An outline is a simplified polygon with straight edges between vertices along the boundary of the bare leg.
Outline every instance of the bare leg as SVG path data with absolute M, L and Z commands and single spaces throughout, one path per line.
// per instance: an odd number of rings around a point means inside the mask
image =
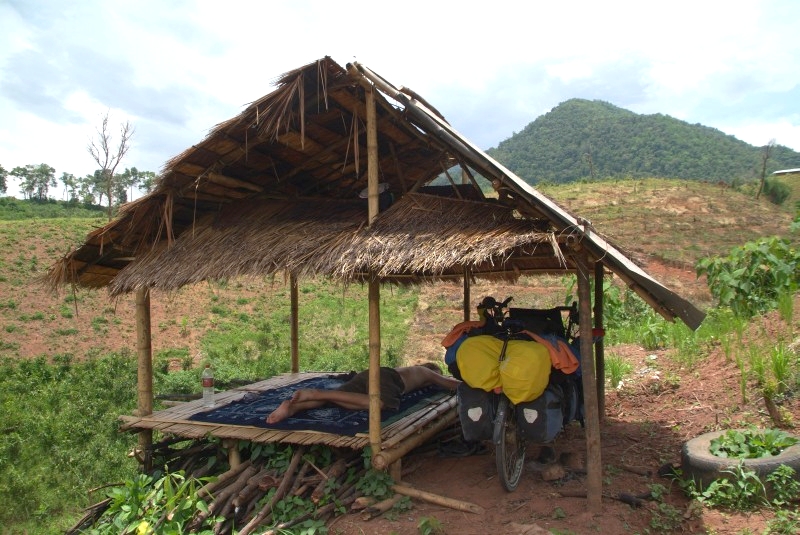
M 360 393 L 334 390 L 304 389 L 296 391 L 292 399 L 293 403 L 304 402 L 312 402 L 333 403 L 345 409 L 360 410 L 365 410 L 369 408 L 369 395 Z
M 335 390 L 301 389 L 294 392 L 291 399 L 285 401 L 266 418 L 266 423 L 277 423 L 301 411 L 320 407 L 328 403 L 333 403 L 345 409 L 364 410 L 369 409 L 369 395 Z
M 276 423 L 286 419 L 301 411 L 321 407 L 327 402 L 323 400 L 303 399 L 303 393 L 308 390 L 299 390 L 293 393 L 292 398 L 282 402 L 266 419 L 266 423 Z

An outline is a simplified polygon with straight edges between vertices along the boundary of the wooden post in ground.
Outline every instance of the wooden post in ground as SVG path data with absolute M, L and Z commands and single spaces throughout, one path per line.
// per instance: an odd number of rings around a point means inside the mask
M 291 373 L 299 373 L 299 330 L 298 313 L 299 309 L 298 304 L 298 284 L 296 275 L 290 273 L 290 288 L 291 330 L 290 334 L 291 340 Z
M 593 356 L 591 305 L 590 270 L 589 260 L 587 251 L 579 243 L 575 245 L 573 256 L 576 262 L 579 303 L 580 342 L 582 381 L 584 391 L 585 427 L 587 450 L 587 487 L 588 509 L 591 514 L 601 513 L 602 507 L 602 472 L 601 449 L 595 368 Z
M 597 397 L 599 420 L 602 422 L 605 418 L 605 373 L 604 350 L 604 339 L 602 336 L 594 343 L 596 367 Z M 604 290 L 603 286 L 604 272 L 604 265 L 600 262 L 595 262 L 595 278 L 594 282 L 595 286 L 594 297 L 594 327 L 601 330 L 604 330 L 604 317 L 603 313 L 604 305 Z
M 463 305 L 464 321 L 470 321 L 471 309 L 470 303 L 471 299 L 471 293 L 470 270 L 469 266 L 465 266 L 464 269 L 463 292 Z
M 148 288 L 142 288 L 136 291 L 136 317 L 138 366 L 137 367 L 137 408 L 138 416 L 143 417 L 152 414 L 153 404 L 153 383 L 152 350 L 150 304 L 150 296 Z M 148 474 L 152 469 L 152 429 L 138 431 L 138 446 L 142 455 L 143 471 Z
M 371 273 L 368 290 L 369 300 L 369 436 L 373 458 L 381 449 L 381 411 L 380 388 L 380 289 L 379 282 L 375 275 Z M 366 97 L 367 140 L 368 216 L 368 221 L 371 225 L 379 212 L 377 127 L 375 95 L 373 87 L 365 87 Z

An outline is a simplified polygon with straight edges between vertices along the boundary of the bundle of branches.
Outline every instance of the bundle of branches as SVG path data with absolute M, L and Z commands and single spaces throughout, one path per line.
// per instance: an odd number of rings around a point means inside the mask
M 350 450 L 333 450 L 327 447 L 315 446 L 256 445 L 245 443 L 240 451 L 247 459 L 217 475 L 211 475 L 215 467 L 227 466 L 227 456 L 215 441 L 203 439 L 179 446 L 187 439 L 169 439 L 153 446 L 153 465 L 163 467 L 165 473 L 183 472 L 185 477 L 207 482 L 200 487 L 192 498 L 203 501 L 206 505 L 197 512 L 186 527 L 187 533 L 207 529 L 211 523 L 215 534 L 236 533 L 243 535 L 250 533 L 259 526 L 274 526 L 273 531 L 284 530 L 309 520 L 324 524 L 338 512 L 344 511 L 361 493 L 357 491 L 356 484 L 367 472 L 361 452 Z M 66 534 L 76 534 L 95 525 L 109 508 L 112 499 L 106 499 L 86 509 L 86 515 Z M 148 526 L 157 532 L 158 524 L 149 522 Z M 169 517 L 169 511 L 164 511 L 162 521 Z M 149 515 L 143 511 L 142 518 Z
M 149 474 L 151 488 L 189 488 L 179 501 L 174 490 L 167 503 L 158 503 L 158 498 L 139 500 L 133 505 L 141 509 L 133 515 L 127 512 L 129 528 L 145 533 L 158 533 L 163 524 L 175 521 L 176 512 L 191 511 L 181 526 L 182 532 L 191 533 L 213 529 L 214 533 L 247 535 L 261 526 L 270 526 L 268 533 L 281 533 L 312 526 L 320 527 L 347 510 L 359 511 L 363 520 L 374 518 L 396 507 L 410 507 L 410 497 L 473 513 L 483 513 L 480 507 L 395 483 L 387 473 L 373 470 L 362 452 L 317 445 L 307 447 L 276 444 L 255 444 L 244 441 L 226 446 L 236 447 L 242 461 L 229 467 L 227 454 L 216 439 L 189 440 L 184 438 L 172 438 L 153 445 L 153 466 L 162 467 L 164 473 L 160 483 L 155 479 L 161 474 Z M 86 514 L 67 534 L 76 534 L 90 527 L 97 533 L 107 533 L 101 528 L 120 524 L 109 517 L 119 505 L 117 495 L 114 499 L 108 498 L 88 508 Z M 170 474 L 181 474 L 178 479 L 191 485 L 164 483 Z

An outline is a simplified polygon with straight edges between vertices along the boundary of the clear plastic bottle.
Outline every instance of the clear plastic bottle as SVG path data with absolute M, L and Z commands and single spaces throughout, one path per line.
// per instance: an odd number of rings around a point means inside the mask
M 202 373 L 202 383 L 203 405 L 207 407 L 212 407 L 215 405 L 214 396 L 214 377 L 213 372 L 209 364 L 206 365 Z

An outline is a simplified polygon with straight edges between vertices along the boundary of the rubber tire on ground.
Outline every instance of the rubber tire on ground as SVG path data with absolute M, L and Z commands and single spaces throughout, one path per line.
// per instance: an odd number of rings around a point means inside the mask
M 514 491 L 518 486 L 523 470 L 526 451 L 525 442 L 520 435 L 517 428 L 516 413 L 513 406 L 506 397 L 502 396 L 499 402 L 496 415 L 493 439 L 495 446 L 496 465 L 499 478 L 504 488 L 509 492 Z
M 739 459 L 719 457 L 712 454 L 709 449 L 711 441 L 725 434 L 728 430 L 705 433 L 687 441 L 683 444 L 681 456 L 682 479 L 687 480 L 694 480 L 698 486 L 698 490 L 704 489 L 714 480 L 731 476 L 725 470 L 738 465 Z M 795 478 L 800 480 L 800 442 L 784 450 L 776 456 L 753 459 L 744 459 L 744 466 L 758 475 L 761 480 L 765 482 L 766 477 L 781 465 L 787 465 L 795 470 Z M 744 428 L 739 431 L 748 431 Z

